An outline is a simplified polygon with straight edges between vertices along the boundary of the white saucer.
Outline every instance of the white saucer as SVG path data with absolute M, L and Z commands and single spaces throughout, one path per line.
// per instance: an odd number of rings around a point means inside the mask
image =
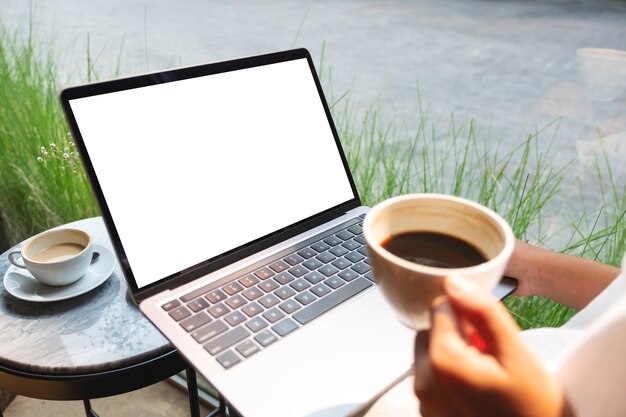
M 111 276 L 116 264 L 115 258 L 110 250 L 101 245 L 93 244 L 94 251 L 100 252 L 100 256 L 91 264 L 86 274 L 76 282 L 65 286 L 57 287 L 45 285 L 36 280 L 27 270 L 18 268 L 13 265 L 6 271 L 4 278 L 4 285 L 7 291 L 15 297 L 24 300 L 34 302 L 49 302 L 63 300 L 75 297 L 85 293 L 99 286 Z

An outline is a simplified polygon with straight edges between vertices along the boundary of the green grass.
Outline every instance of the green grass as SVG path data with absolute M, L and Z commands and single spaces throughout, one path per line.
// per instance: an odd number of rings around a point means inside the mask
M 0 222 L 6 244 L 14 244 L 40 231 L 71 221 L 95 215 L 99 213 L 82 169 L 73 156 L 66 160 L 62 154 L 72 152 L 69 135 L 57 97 L 57 78 L 52 55 L 41 58 L 40 49 L 36 49 L 32 37 L 23 38 L 0 29 L 0 122 Z M 41 146 L 49 153 L 47 157 L 41 151 Z M 51 147 L 56 144 L 56 151 Z
M 480 134 L 473 119 L 459 121 L 452 115 L 444 121 L 420 107 L 416 131 L 402 136 L 394 122 L 383 127 L 379 123 L 378 113 L 374 108 L 367 111 L 362 119 L 358 120 L 352 106 L 345 100 L 342 106 L 333 105 L 338 130 L 363 201 L 367 205 L 373 205 L 394 195 L 416 192 L 440 193 L 461 196 L 484 204 L 500 214 L 507 220 L 518 238 L 540 246 L 549 241 L 553 232 L 542 228 L 542 223 L 547 220 L 548 205 L 562 192 L 561 185 L 572 164 L 556 167 L 551 162 L 550 145 L 543 153 L 539 150 L 538 141 L 553 140 L 558 131 L 559 119 L 531 135 L 518 146 L 505 152 L 488 134 Z M 597 216 L 590 218 L 585 215 L 576 220 L 561 217 L 559 233 L 571 235 L 564 247 L 551 249 L 608 263 L 618 265 L 625 250 L 626 224 L 624 217 L 626 198 L 623 190 L 618 190 L 610 168 L 609 160 L 605 156 L 596 158 L 596 173 L 603 200 Z M 538 297 L 510 297 L 504 302 L 523 329 L 563 325 L 576 311 L 556 302 Z
M 332 89 L 332 75 L 322 60 L 321 67 L 337 128 L 363 202 L 370 206 L 394 195 L 416 192 L 430 192 L 457 195 L 477 201 L 499 212 L 511 225 L 516 237 L 545 247 L 555 229 L 543 226 L 551 216 L 549 205 L 563 195 L 562 182 L 571 165 L 553 166 L 550 147 L 540 152 L 539 142 L 551 141 L 558 132 L 559 120 L 524 138 L 518 146 L 506 150 L 472 119 L 459 119 L 453 114 L 442 117 L 423 107 L 418 93 L 419 110 L 415 116 L 414 131 L 399 128 L 399 123 L 381 124 L 378 110 L 374 107 L 359 113 L 346 92 L 335 99 Z M 58 80 L 53 55 L 41 55 L 31 36 L 22 38 L 2 30 L 0 34 L 0 202 L 0 245 L 12 245 L 37 232 L 77 219 L 98 215 L 98 210 L 84 173 L 76 157 L 57 98 Z M 553 249 L 617 265 L 626 249 L 625 193 L 616 184 L 607 156 L 601 153 L 596 156 L 595 173 L 603 203 L 579 218 L 560 218 L 559 232 L 570 236 L 566 244 Z M 551 301 L 534 297 L 511 297 L 505 303 L 523 328 L 560 325 L 573 314 L 572 310 Z M 97 66 L 87 49 L 85 82 L 98 77 Z
M 366 112 L 361 122 L 357 122 L 347 102 L 343 107 L 335 112 L 339 133 L 363 201 L 368 206 L 395 195 L 412 192 L 440 193 L 460 196 L 471 199 L 489 207 L 502 215 L 510 224 L 516 236 L 524 239 L 540 222 L 542 210 L 559 190 L 567 166 L 555 168 L 550 162 L 550 155 L 541 153 L 538 148 L 539 136 L 559 127 L 556 122 L 543 130 L 527 137 L 520 145 L 506 152 L 501 151 L 499 144 L 488 136 L 478 134 L 474 120 L 457 121 L 453 114 L 443 124 L 425 110 L 420 110 L 417 130 L 403 139 L 393 123 L 383 127 L 378 124 L 377 112 L 373 110 Z

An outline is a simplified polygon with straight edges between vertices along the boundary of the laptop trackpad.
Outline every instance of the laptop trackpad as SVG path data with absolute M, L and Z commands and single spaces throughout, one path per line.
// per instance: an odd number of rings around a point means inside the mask
M 403 372 L 410 367 L 412 361 L 414 332 L 404 326 L 398 321 L 379 290 L 375 289 L 364 295 L 358 302 L 339 310 L 336 315 L 327 317 L 328 323 L 317 323 L 307 330 L 306 335 L 312 346 L 329 355 L 336 361 L 337 365 L 353 376 L 355 380 L 367 379 L 376 376 L 383 380 L 391 380 L 398 376 L 397 371 Z
M 412 359 L 414 332 L 399 323 L 377 287 L 350 303 L 335 310 L 306 327 L 295 332 L 250 362 L 255 362 L 256 389 L 271 389 L 266 398 L 274 398 L 274 416 L 278 408 L 294 416 L 340 416 L 349 414 L 383 390 L 411 366 Z M 284 363 L 279 369 L 274 370 L 275 377 L 263 384 L 259 383 L 259 373 L 266 363 Z M 250 415 L 272 415 L 271 405 L 266 402 L 250 401 L 256 405 Z M 290 393 L 286 398 L 279 395 L 281 391 Z M 263 404 L 269 408 L 260 411 L 259 404 Z M 244 416 L 246 404 L 240 404 Z M 293 385 L 301 387 L 294 392 Z M 279 405 L 275 402 L 285 402 Z

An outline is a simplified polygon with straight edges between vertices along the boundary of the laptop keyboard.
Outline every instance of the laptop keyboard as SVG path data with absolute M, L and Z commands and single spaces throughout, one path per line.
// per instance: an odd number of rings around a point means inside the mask
M 164 303 L 162 307 L 196 342 L 201 344 L 224 368 L 228 369 L 284 337 L 374 284 L 374 279 L 370 269 L 362 229 L 364 214 L 274 256 L 271 261 L 262 262 L 233 275 L 190 292 L 177 299 Z

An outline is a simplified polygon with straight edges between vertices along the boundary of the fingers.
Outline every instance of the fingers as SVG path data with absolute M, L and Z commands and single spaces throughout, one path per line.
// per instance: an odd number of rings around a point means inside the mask
M 429 357 L 435 373 L 445 376 L 455 375 L 459 369 L 458 365 L 470 360 L 468 365 L 472 366 L 471 356 L 476 352 L 471 352 L 471 348 L 466 340 L 463 327 L 458 321 L 451 304 L 444 297 L 440 297 L 433 302 L 431 320 L 430 340 L 429 349 Z
M 465 336 L 465 327 L 456 315 L 451 304 L 446 297 L 439 297 L 433 302 L 430 331 L 423 331 L 418 334 L 415 341 L 414 388 L 416 394 L 420 400 L 420 411 L 423 416 L 451 417 L 461 415 L 454 397 L 464 392 L 481 391 L 481 387 L 498 372 L 493 359 L 490 355 L 485 355 L 475 348 L 469 345 Z
M 414 383 L 414 391 L 419 400 L 419 414 L 423 417 L 452 417 L 457 414 L 450 412 L 447 399 L 446 400 L 447 391 L 433 376 L 431 364 L 429 356 L 430 334 L 428 330 L 418 332 L 415 341 Z
M 518 415 L 528 402 L 546 410 L 544 395 L 551 395 L 550 380 L 526 349 L 518 335 L 518 328 L 506 310 L 487 292 L 471 284 L 446 279 L 445 286 L 446 296 L 438 297 L 433 303 L 431 311 L 431 329 L 418 334 L 415 341 L 414 390 L 420 401 L 420 411 L 424 417 L 453 417 L 463 415 Z M 486 344 L 483 349 L 476 345 L 477 341 L 473 337 Z M 532 415 L 555 415 L 540 411 Z
M 468 280 L 451 277 L 446 280 L 444 286 L 447 295 L 456 312 L 471 324 L 477 333 L 476 337 L 485 343 L 484 349 L 497 357 L 512 349 L 517 349 L 519 328 L 505 308 L 489 293 Z
M 429 351 L 430 332 L 427 330 L 417 332 L 414 349 L 414 389 L 417 396 L 421 398 L 425 394 L 429 384 L 431 383 L 432 377 L 430 368 Z
M 433 302 L 431 308 L 431 333 L 430 344 L 431 356 L 435 351 L 444 352 L 447 354 L 451 354 L 461 353 L 467 344 L 464 339 L 463 330 L 457 318 L 451 304 L 446 297 L 438 297 Z

